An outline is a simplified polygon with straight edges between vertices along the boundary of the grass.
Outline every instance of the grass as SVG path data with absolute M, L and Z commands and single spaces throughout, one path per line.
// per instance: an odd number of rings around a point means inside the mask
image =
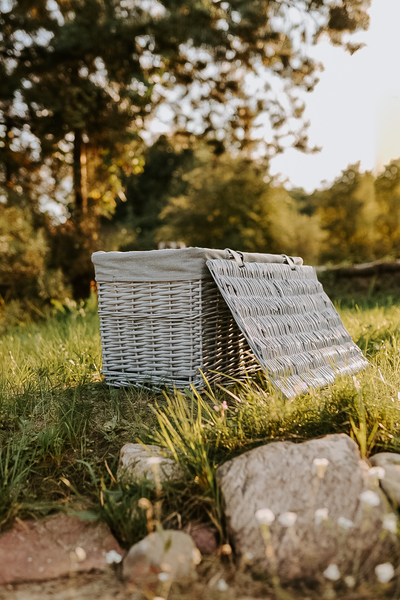
M 169 448 L 186 473 L 186 481 L 165 486 L 162 492 L 162 517 L 165 528 L 194 521 L 212 521 L 218 529 L 223 542 L 225 528 L 222 502 L 215 478 L 215 469 L 228 459 L 261 444 L 283 439 L 297 442 L 339 432 L 351 434 L 365 456 L 383 450 L 400 451 L 400 306 L 389 302 L 376 307 L 370 298 L 369 304 L 339 307 L 344 323 L 372 364 L 355 378 L 340 378 L 334 385 L 285 402 L 261 375 L 228 388 L 208 389 L 201 395 L 193 390 L 186 393 L 156 394 L 134 388 L 111 389 L 101 379 L 101 351 L 96 303 L 93 297 L 86 306 L 58 306 L 53 316 L 39 323 L 16 327 L 0 339 L 0 528 L 5 531 L 17 517 L 40 516 L 55 511 L 65 511 L 87 519 L 101 519 L 107 522 L 122 545 L 129 546 L 147 533 L 145 514 L 137 507 L 140 497 L 156 500 L 156 491 L 150 482 L 126 486 L 115 482 L 120 447 L 127 442 L 155 443 Z

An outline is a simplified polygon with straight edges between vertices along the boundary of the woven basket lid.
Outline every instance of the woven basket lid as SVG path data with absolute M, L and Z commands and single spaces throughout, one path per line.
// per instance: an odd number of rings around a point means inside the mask
M 314 267 L 285 264 L 267 264 L 210 259 L 207 265 L 238 326 L 244 335 L 252 352 L 268 375 L 273 385 L 289 398 L 313 388 L 319 388 L 333 382 L 336 376 L 353 374 L 369 365 L 345 328 L 338 313 L 319 282 Z

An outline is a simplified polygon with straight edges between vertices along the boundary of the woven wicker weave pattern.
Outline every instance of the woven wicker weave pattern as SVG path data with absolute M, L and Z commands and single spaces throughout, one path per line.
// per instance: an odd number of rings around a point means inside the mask
M 246 263 L 240 268 L 235 261 L 215 259 L 206 262 L 225 300 L 256 357 L 267 371 L 274 385 L 290 398 L 311 387 L 321 387 L 333 381 L 337 374 L 349 374 L 357 372 L 368 364 L 344 327 L 337 312 L 317 279 L 315 271 L 312 267 L 303 266 L 292 269 L 289 265 L 276 264 Z
M 99 311 L 103 361 L 103 373 L 107 384 L 116 386 L 150 384 L 154 386 L 168 385 L 182 389 L 192 384 L 199 388 L 204 386 L 201 370 L 211 382 L 222 378 L 215 371 L 233 377 L 240 377 L 261 367 L 250 352 L 248 345 L 213 280 L 209 277 L 190 281 L 156 282 L 98 282 Z

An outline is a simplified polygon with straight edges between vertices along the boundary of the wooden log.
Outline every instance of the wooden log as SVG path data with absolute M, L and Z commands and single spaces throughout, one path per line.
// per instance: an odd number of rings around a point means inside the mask
M 327 273 L 331 273 L 339 277 L 368 277 L 388 273 L 400 272 L 400 260 L 388 262 L 379 261 L 361 264 L 350 267 L 316 267 L 317 274 Z

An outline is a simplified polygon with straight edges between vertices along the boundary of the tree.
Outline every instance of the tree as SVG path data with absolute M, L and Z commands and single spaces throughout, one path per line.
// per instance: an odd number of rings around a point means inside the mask
M 203 148 L 196 156 L 196 167 L 184 176 L 187 183 L 186 193 L 170 199 L 160 216 L 164 223 L 157 232 L 158 241 L 183 241 L 188 245 L 220 248 L 227 247 L 243 251 L 297 254 L 303 254 L 306 247 L 302 234 L 297 226 L 298 216 L 294 202 L 284 187 L 277 187 L 265 182 L 266 170 L 264 165 L 242 157 L 233 158 L 228 152 L 217 158 L 208 148 Z M 309 217 L 301 215 L 301 225 L 310 238 Z
M 376 221 L 378 214 L 378 206 L 375 199 L 374 178 L 370 172 L 361 173 L 359 163 L 348 167 L 335 181 L 331 188 L 319 192 L 315 192 L 312 204 L 317 207 L 317 213 L 321 220 L 321 227 L 326 232 L 322 260 L 337 263 L 342 261 L 361 262 L 372 260 L 377 257 Z
M 379 253 L 380 257 L 385 256 L 391 256 L 397 258 L 400 256 L 400 158 L 390 162 L 385 168 L 383 172 L 375 179 L 375 189 L 376 197 L 379 209 L 379 215 L 376 221 L 376 227 L 378 238 Z
M 21 167 L 17 154 L 21 153 L 25 162 L 45 164 L 55 172 L 62 166 L 68 164 L 73 176 L 71 215 L 76 237 L 75 244 L 87 255 L 89 238 L 95 243 L 97 232 L 96 219 L 100 211 L 110 209 L 109 199 L 92 193 L 100 173 L 107 176 L 110 191 L 119 192 L 120 181 L 114 170 L 113 158 L 124 156 L 127 145 L 145 125 L 147 116 L 166 98 L 175 111 L 175 129 L 201 134 L 217 141 L 223 140 L 237 148 L 245 148 L 254 137 L 252 127 L 263 112 L 269 113 L 272 129 L 277 133 L 267 146 L 279 152 L 282 148 L 281 136 L 292 134 L 292 145 L 305 150 L 308 143 L 302 125 L 289 129 L 288 124 L 301 121 L 303 106 L 293 93 L 293 87 L 311 90 L 317 80 L 317 65 L 305 50 L 325 31 L 336 44 L 342 43 L 342 34 L 367 28 L 369 0 L 344 0 L 339 7 L 326 0 L 274 0 L 209 2 L 204 0 L 7 0 L 1 8 L 0 72 L 3 78 L 0 94 L 0 119 L 6 138 L 3 148 L 1 182 L 7 190 L 16 185 Z M 90 263 L 75 285 L 75 294 L 87 293 Z M 271 77 L 289 84 L 284 101 L 272 90 Z M 127 159 L 117 170 L 127 174 L 134 166 L 128 152 Z M 19 144 L 7 142 L 13 136 L 19 140 Z M 89 181 L 89 169 L 93 174 L 93 181 Z M 350 52 L 356 48 L 347 44 Z
M 129 228 L 135 233 L 135 242 L 128 245 L 122 245 L 120 249 L 150 250 L 157 246 L 154 238 L 156 230 L 161 224 L 159 216 L 165 206 L 170 195 L 178 195 L 184 191 L 187 185 L 183 178 L 184 174 L 191 169 L 193 158 L 193 151 L 184 140 L 168 139 L 162 135 L 153 146 L 145 150 L 142 159 L 143 166 L 141 172 L 130 175 L 125 184 L 125 198 L 118 201 L 112 220 L 112 226 L 121 225 L 125 228 Z

